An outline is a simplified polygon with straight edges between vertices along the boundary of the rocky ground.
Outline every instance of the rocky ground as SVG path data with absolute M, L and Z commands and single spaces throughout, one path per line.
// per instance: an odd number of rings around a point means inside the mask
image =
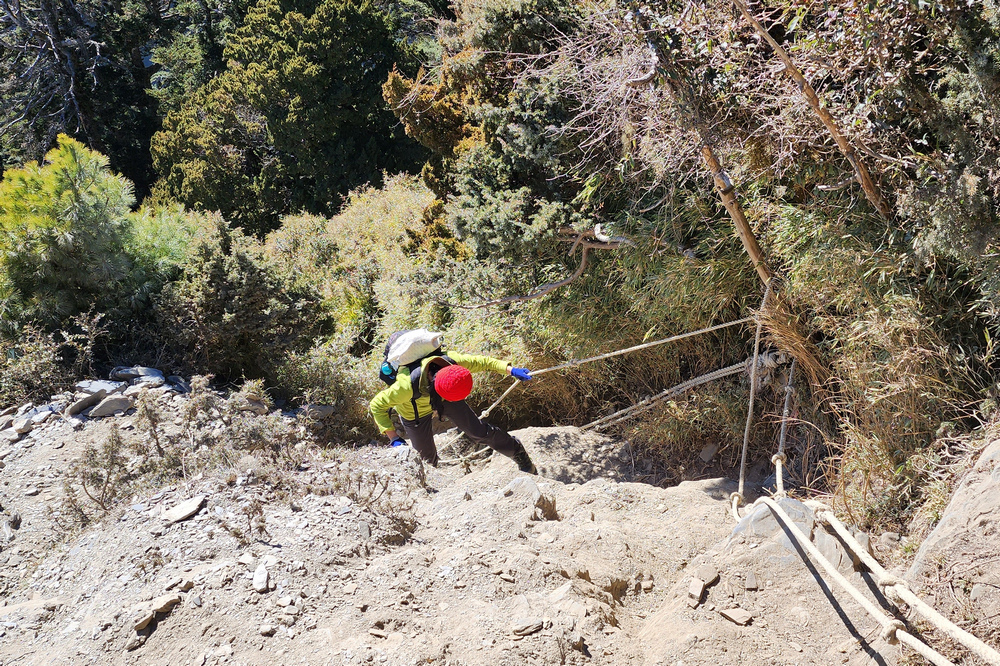
M 276 450 L 236 448 L 222 456 L 197 441 L 236 425 L 220 402 L 194 435 L 187 422 L 193 398 L 184 382 L 136 378 L 80 408 L 92 385 L 62 398 L 44 419 L 34 406 L 11 415 L 0 473 L 0 663 L 7 664 L 671 664 L 815 664 L 920 663 L 881 639 L 879 627 L 843 593 L 825 586 L 765 507 L 755 507 L 736 525 L 726 510 L 733 483 L 722 479 L 688 482 L 666 489 L 631 482 L 636 462 L 627 444 L 570 428 L 528 429 L 518 433 L 538 465 L 540 476 L 527 476 L 502 457 L 458 466 L 422 467 L 408 448 L 367 447 L 352 451 L 319 449 L 305 439 Z M 977 515 L 940 521 L 949 534 L 929 537 L 908 575 L 918 586 L 959 575 L 947 565 L 964 562 L 971 567 L 957 590 L 961 603 L 945 606 L 954 619 L 995 644 L 997 634 L 987 614 L 996 611 L 997 514 L 994 499 L 1000 479 L 1000 442 L 990 446 L 956 497 L 959 509 Z M 192 442 L 176 473 L 145 473 L 105 514 L 85 497 L 78 504 L 93 520 L 85 525 L 65 497 L 81 470 L 79 461 L 117 429 L 134 448 L 126 467 L 140 477 L 135 444 L 147 440 L 148 417 L 134 406 L 136 382 L 153 397 L 165 442 Z M 787 510 L 828 556 L 868 594 L 888 606 L 841 545 L 796 500 L 784 500 Z M 300 433 L 303 414 L 261 408 L 254 396 L 240 395 L 238 411 Z M 883 562 L 895 561 L 914 546 L 887 534 L 870 545 Z M 81 416 L 110 396 L 129 397 L 106 417 Z M 960 663 L 977 663 L 927 632 L 928 637 Z

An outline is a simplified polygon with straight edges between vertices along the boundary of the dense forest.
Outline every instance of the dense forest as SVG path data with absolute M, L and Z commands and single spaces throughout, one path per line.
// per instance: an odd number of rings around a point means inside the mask
M 1000 396 L 996 339 L 1000 333 L 1000 127 L 1000 11 L 993 0 L 806 1 L 613 3 L 564 0 L 171 0 L 0 0 L 0 322 L 0 396 L 4 403 L 42 398 L 80 374 L 139 362 L 232 383 L 262 378 L 277 398 L 338 406 L 332 442 L 368 442 L 376 433 L 366 412 L 384 339 L 393 330 L 423 326 L 446 331 L 448 344 L 541 367 L 760 313 L 764 348 L 798 364 L 788 462 L 797 484 L 833 492 L 863 521 L 888 525 L 934 519 L 953 477 L 995 416 Z M 743 326 L 548 376 L 513 394 L 496 417 L 506 425 L 587 422 L 684 380 L 746 359 L 753 348 L 753 326 Z M 742 438 L 750 387 L 746 377 L 705 385 L 621 426 L 632 442 L 656 454 L 676 478 L 707 443 L 735 460 Z M 769 457 L 776 443 L 788 366 L 779 364 L 758 389 L 751 440 L 757 455 Z M 507 387 L 486 379 L 477 390 L 484 403 Z

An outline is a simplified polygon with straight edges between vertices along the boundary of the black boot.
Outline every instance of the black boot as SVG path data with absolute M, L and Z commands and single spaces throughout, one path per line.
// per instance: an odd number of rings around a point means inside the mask
M 513 438 L 517 444 L 517 448 L 511 457 L 518 467 L 521 472 L 537 475 L 537 470 L 520 440 L 516 438 Z

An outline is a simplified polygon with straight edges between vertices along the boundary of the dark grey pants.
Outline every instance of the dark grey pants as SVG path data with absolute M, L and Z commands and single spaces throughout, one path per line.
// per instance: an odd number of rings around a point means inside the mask
M 477 442 L 483 443 L 498 452 L 511 458 L 521 447 L 517 441 L 505 431 L 479 419 L 465 401 L 453 402 L 443 401 L 442 415 L 452 422 L 459 430 Z M 438 454 L 434 441 L 432 424 L 433 412 L 414 421 L 400 417 L 410 443 L 426 462 L 436 466 L 438 462 Z

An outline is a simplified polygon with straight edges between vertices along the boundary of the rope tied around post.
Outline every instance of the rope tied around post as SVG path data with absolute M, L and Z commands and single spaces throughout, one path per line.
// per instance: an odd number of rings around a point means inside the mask
M 759 346 L 762 329 L 762 321 L 760 314 L 765 309 L 775 279 L 771 278 L 767 281 L 759 312 L 756 317 L 757 324 L 750 370 L 750 390 L 748 410 L 748 414 L 745 427 L 741 457 L 738 491 L 731 496 L 734 517 L 739 520 L 738 507 L 744 503 L 745 474 L 748 444 L 753 415 L 756 386 Z

